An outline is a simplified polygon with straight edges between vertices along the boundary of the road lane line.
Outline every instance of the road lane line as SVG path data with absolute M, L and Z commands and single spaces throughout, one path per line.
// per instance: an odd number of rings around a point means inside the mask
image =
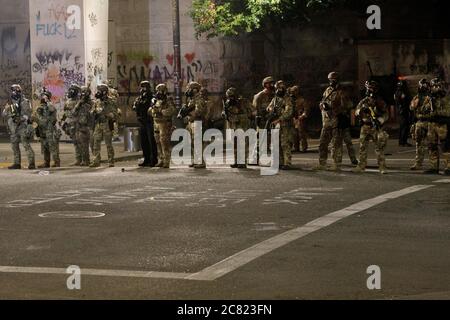
M 85 269 L 81 268 L 81 276 L 97 276 L 120 277 L 150 278 L 169 279 L 186 279 L 192 274 L 188 273 L 157 272 L 153 271 L 140 271 L 118 270 L 96 269 Z M 41 274 L 62 274 L 67 275 L 67 270 L 64 268 L 50 268 L 28 267 L 4 266 L 0 266 L 0 273 L 18 273 Z
M 294 229 L 273 237 L 235 254 L 197 273 L 193 274 L 186 279 L 193 280 L 213 281 L 251 262 L 256 259 L 277 249 L 314 232 L 331 225 L 343 219 L 388 201 L 426 189 L 433 187 L 433 185 L 419 185 L 386 194 L 370 199 L 359 202 L 339 211 L 334 212 L 312 221 L 303 226 Z
M 447 184 L 450 183 L 450 179 L 440 179 L 442 180 L 437 180 L 432 183 L 443 183 Z

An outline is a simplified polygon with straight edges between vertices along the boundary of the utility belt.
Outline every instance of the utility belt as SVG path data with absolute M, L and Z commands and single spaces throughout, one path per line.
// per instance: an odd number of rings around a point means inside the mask
M 173 121 L 170 119 L 160 119 L 154 118 L 154 122 L 159 124 L 170 123 Z

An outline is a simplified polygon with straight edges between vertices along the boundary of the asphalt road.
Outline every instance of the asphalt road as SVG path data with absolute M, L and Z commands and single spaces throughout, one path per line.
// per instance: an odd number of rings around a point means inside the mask
M 450 221 L 449 178 L 444 176 L 428 176 L 407 171 L 411 149 L 400 150 L 390 146 L 390 174 L 381 177 L 375 170 L 362 175 L 352 174 L 348 165 L 341 173 L 311 171 L 317 154 L 296 155 L 295 162 L 304 169 L 284 172 L 272 177 L 262 177 L 256 167 L 243 171 L 225 168 L 198 170 L 179 168 L 168 170 L 137 168 L 133 162 L 119 163 L 117 167 L 96 169 L 62 168 L 48 172 L 0 170 L 0 298 L 13 299 L 340 299 L 400 299 L 450 298 Z M 81 290 L 67 290 L 65 269 L 73 264 L 81 268 Z M 368 290 L 367 285 L 367 268 L 373 264 L 381 268 L 381 290 Z M 87 212 L 100 213 L 98 218 L 76 219 Z

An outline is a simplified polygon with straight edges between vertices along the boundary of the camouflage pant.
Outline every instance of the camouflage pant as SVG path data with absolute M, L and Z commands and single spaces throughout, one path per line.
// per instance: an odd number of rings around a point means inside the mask
M 359 166 L 364 169 L 367 165 L 368 149 L 369 142 L 371 139 L 374 143 L 379 167 L 384 169 L 386 167 L 385 154 L 385 149 L 388 141 L 389 135 L 385 131 L 381 130 L 377 130 L 369 125 L 364 125 L 361 127 L 360 140 L 360 153 Z
M 308 149 L 308 137 L 306 125 L 305 121 L 301 121 L 298 126 L 298 127 L 293 130 L 293 147 L 295 151 L 300 150 L 305 153 Z
M 292 136 L 293 128 L 289 126 L 281 126 L 280 129 L 280 165 L 284 165 L 289 166 L 292 164 Z
M 430 122 L 428 128 L 428 140 L 429 144 L 430 164 L 431 168 L 435 170 L 439 170 L 440 164 L 440 145 L 443 146 L 447 137 L 448 129 L 446 124 L 441 124 Z M 450 153 L 443 153 L 445 160 L 445 166 L 450 169 Z
M 159 162 L 161 162 L 164 167 L 169 167 L 171 160 L 171 143 L 172 125 L 172 121 L 155 121 L 155 137 L 157 145 Z
M 429 122 L 420 121 L 415 124 L 415 130 L 414 134 L 416 143 L 416 151 L 415 164 L 420 168 L 423 164 L 423 160 L 424 162 L 426 148 Z
M 75 155 L 76 163 L 79 164 L 82 162 L 82 152 L 80 147 L 78 143 L 77 136 L 77 130 L 74 123 L 69 125 L 68 125 L 66 129 L 66 133 L 68 134 L 70 138 L 73 143 L 75 151 Z
M 351 131 L 349 127 L 345 129 L 341 129 L 342 131 L 342 137 L 343 141 L 346 146 L 349 157 L 351 161 L 353 161 L 357 160 L 355 151 L 351 135 Z M 333 141 L 331 142 L 332 146 L 332 156 L 334 159 L 335 142 Z M 342 159 L 341 157 L 341 161 L 342 163 Z
M 82 127 L 77 129 L 76 136 L 76 143 L 80 151 L 80 163 L 83 165 L 89 165 L 90 161 L 90 146 L 91 136 L 90 131 L 88 127 Z
M 114 149 L 112 143 L 112 132 L 108 122 L 103 122 L 95 124 L 94 136 L 93 165 L 99 165 L 101 161 L 101 146 L 102 140 L 104 140 L 107 148 L 108 157 L 108 161 L 110 164 L 114 164 Z
M 54 163 L 59 163 L 60 161 L 59 148 L 59 138 L 56 132 L 46 132 L 43 138 L 42 135 L 40 139 L 41 145 L 41 152 L 44 156 L 44 160 L 45 164 L 50 164 L 51 158 L 53 158 Z
M 18 128 L 16 132 L 11 134 L 10 139 L 12 148 L 14 155 L 14 164 L 21 165 L 21 157 L 20 144 L 21 142 L 27 154 L 29 164 L 35 164 L 35 155 L 30 143 L 32 139 L 31 126 L 27 126 L 29 127 L 24 127 Z
M 333 142 L 332 150 L 334 163 L 339 166 L 341 165 L 342 161 L 343 145 L 343 141 L 342 130 L 338 128 L 334 128 L 331 126 L 323 126 L 320 138 L 319 153 L 319 159 L 320 165 L 325 166 L 327 162 L 328 156 L 329 146 L 330 142 Z

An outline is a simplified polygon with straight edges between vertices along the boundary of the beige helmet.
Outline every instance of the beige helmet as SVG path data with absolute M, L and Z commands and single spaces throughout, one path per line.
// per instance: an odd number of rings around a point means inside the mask
M 339 74 L 338 72 L 334 72 L 334 71 L 328 74 L 328 80 L 332 81 L 330 80 L 338 81 L 339 79 Z
M 262 84 L 262 85 L 264 88 L 266 84 L 273 83 L 274 85 L 275 81 L 274 78 L 270 76 L 265 78 L 264 77 Z
M 202 86 L 197 82 L 191 82 L 187 85 L 187 89 L 196 90 L 199 92 L 201 90 Z
M 237 89 L 234 87 L 230 87 L 226 92 L 226 97 L 228 98 L 232 97 L 236 97 L 237 95 Z
M 168 93 L 168 89 L 166 84 L 163 83 L 156 86 L 156 91 L 160 93 L 166 94 Z
M 294 96 L 298 96 L 300 92 L 300 87 L 296 85 L 294 86 L 293 86 L 287 89 L 289 90 L 287 91 L 289 95 Z
M 277 90 L 281 89 L 285 89 L 286 91 L 286 86 L 284 81 L 282 80 L 280 80 L 276 82 L 275 87 Z

